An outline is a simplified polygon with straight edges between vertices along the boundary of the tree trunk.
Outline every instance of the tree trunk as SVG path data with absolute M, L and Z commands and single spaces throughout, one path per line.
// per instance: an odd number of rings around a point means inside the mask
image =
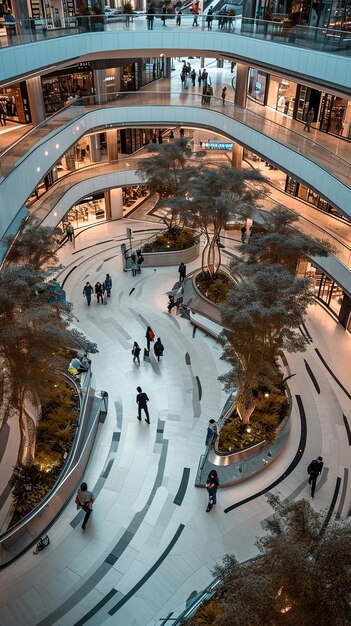
M 19 422 L 20 432 L 20 445 L 18 455 L 18 461 L 20 465 L 24 466 L 26 463 L 27 448 L 26 435 L 26 424 L 24 419 L 24 415 L 23 402 L 17 409 Z
M 204 259 L 203 264 L 203 271 L 208 272 L 213 280 L 216 276 L 220 266 L 220 255 L 218 243 L 217 236 L 213 236 L 211 239 L 208 239 L 203 252 Z
M 235 405 L 240 418 L 244 424 L 249 424 L 251 416 L 255 408 L 255 402 L 251 387 L 249 384 L 244 384 L 239 390 L 236 398 Z

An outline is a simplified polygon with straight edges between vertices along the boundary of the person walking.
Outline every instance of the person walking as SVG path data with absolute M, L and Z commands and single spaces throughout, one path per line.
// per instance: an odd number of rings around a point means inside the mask
M 112 279 L 110 275 L 108 274 L 107 273 L 104 281 L 103 284 L 103 290 L 107 292 L 107 297 L 110 297 L 111 295 L 112 283 Z
M 153 6 L 151 5 L 150 5 L 147 10 L 147 22 L 148 30 L 153 30 L 153 26 L 155 14 L 155 10 Z
M 146 393 L 142 391 L 142 389 L 139 385 L 137 388 L 138 393 L 136 397 L 136 401 L 138 405 L 138 413 L 137 418 L 140 422 L 141 420 L 141 410 L 144 410 L 146 416 L 145 421 L 150 425 L 150 421 L 147 403 L 149 399 Z
M 214 419 L 210 419 L 208 425 L 207 430 L 206 439 L 205 443 L 206 447 L 212 445 L 215 441 L 218 435 L 218 428 L 217 423 Z
M 185 132 L 183 128 L 181 127 L 179 130 L 179 135 L 181 139 L 184 138 Z
M 202 72 L 200 68 L 199 70 L 198 77 L 198 86 L 201 87 L 202 76 Z
M 225 101 L 227 88 L 225 85 L 222 90 L 221 96 L 222 98 L 223 106 L 225 105 Z
M 170 313 L 173 307 L 177 306 L 175 300 L 174 296 L 170 294 L 168 297 L 169 299 L 168 306 L 167 304 L 168 313 Z
M 98 281 L 95 285 L 95 286 L 94 290 L 97 297 L 97 303 L 101 302 L 103 305 L 103 289 L 102 284 Z
M 131 267 L 132 271 L 132 276 L 136 276 L 137 272 L 138 274 L 139 267 L 136 261 L 135 256 L 134 259 L 132 259 Z
M 69 242 L 72 242 L 74 238 L 74 228 L 70 221 L 68 224 L 66 228 L 66 232 L 67 236 Z
M 316 487 L 316 483 L 318 475 L 320 475 L 322 471 L 324 463 L 323 462 L 323 458 L 320 456 L 318 456 L 317 459 L 312 460 L 307 469 L 309 476 L 308 482 L 311 486 L 311 497 L 314 498 L 315 489 Z
M 137 362 L 140 367 L 140 355 L 141 349 L 137 342 L 135 341 L 132 349 L 133 361 L 133 363 Z
M 168 137 L 170 141 L 171 140 L 174 140 L 174 134 L 173 130 L 171 130 Z
M 78 510 L 81 509 L 85 512 L 85 515 L 81 529 L 84 531 L 86 530 L 86 526 L 92 512 L 92 506 L 95 499 L 93 493 L 87 489 L 87 483 L 83 482 L 77 492 L 75 502 Z
M 147 343 L 147 349 L 149 352 L 150 348 L 150 343 L 154 341 L 155 335 L 154 331 L 152 330 L 150 326 L 147 326 L 146 335 L 145 335 Z
M 6 126 L 6 112 L 4 104 L 1 101 L 0 104 L 0 120 L 1 126 Z
M 310 131 L 311 124 L 314 118 L 314 111 L 313 106 L 308 112 L 304 128 L 304 130 Z
M 235 62 L 233 61 L 231 61 L 231 73 L 234 73 Z
M 92 285 L 88 282 L 87 281 L 83 289 L 83 296 L 85 296 L 86 297 L 88 306 L 90 306 L 92 293 L 93 293 L 93 289 Z
M 209 474 L 207 478 L 206 484 L 206 488 L 209 495 L 209 499 L 207 507 L 205 512 L 209 512 L 216 503 L 216 496 L 219 483 L 218 475 L 216 471 L 212 470 Z
M 181 285 L 184 281 L 186 276 L 186 264 L 185 266 L 184 262 L 181 262 L 178 269 L 179 277 L 179 282 Z
M 164 347 L 162 343 L 160 338 L 158 338 L 154 346 L 154 353 L 157 358 L 158 362 L 160 361 L 160 357 L 163 356 L 164 351 Z
M 241 242 L 244 243 L 245 243 L 246 239 L 246 235 L 247 231 L 246 225 L 243 225 L 241 229 Z
M 193 68 L 190 75 L 191 77 L 192 82 L 192 86 L 195 87 L 196 75 L 196 70 Z
M 191 11 L 194 17 L 192 26 L 194 27 L 198 27 L 199 26 L 198 21 L 198 17 L 200 10 L 199 5 L 199 1 L 195 0 L 197 1 L 193 2 L 191 9 Z
M 176 26 L 181 26 L 181 19 L 182 13 L 181 9 L 178 9 L 177 12 L 176 22 Z
M 206 18 L 207 26 L 209 31 L 212 30 L 213 14 L 213 10 L 212 5 L 208 10 Z
M 184 71 L 184 68 L 183 68 L 180 74 L 181 82 L 182 90 L 185 86 L 186 80 L 186 75 Z
M 165 3 L 161 8 L 161 18 L 162 26 L 166 26 L 166 15 L 167 7 Z

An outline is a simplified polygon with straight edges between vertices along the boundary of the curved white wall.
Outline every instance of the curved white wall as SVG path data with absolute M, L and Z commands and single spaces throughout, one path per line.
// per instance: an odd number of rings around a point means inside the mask
M 0 81 L 3 82 L 51 66 L 67 61 L 76 63 L 79 57 L 90 58 L 111 58 L 111 56 L 130 58 L 158 56 L 161 52 L 167 56 L 198 56 L 217 57 L 223 55 L 232 56 L 247 63 L 268 67 L 273 71 L 280 73 L 284 69 L 303 80 L 312 81 L 316 84 L 324 84 L 351 92 L 351 58 L 337 54 L 332 54 L 317 50 L 306 49 L 291 45 L 256 39 L 238 34 L 231 34 L 220 31 L 203 31 L 166 29 L 149 31 L 129 29 L 80 34 L 4 48 L 0 52 Z
M 183 106 L 130 106 L 105 109 L 95 109 L 71 123 L 48 136 L 26 156 L 0 185 L 0 237 L 4 234 L 19 210 L 43 176 L 79 137 L 96 128 L 108 125 L 131 126 L 157 126 L 186 125 L 219 130 L 229 138 L 235 139 L 265 157 L 268 161 L 279 164 L 280 168 L 288 172 L 294 177 L 304 181 L 310 188 L 315 189 L 333 205 L 351 217 L 351 189 L 339 181 L 326 170 L 312 162 L 302 154 L 295 152 L 284 144 L 214 110 Z

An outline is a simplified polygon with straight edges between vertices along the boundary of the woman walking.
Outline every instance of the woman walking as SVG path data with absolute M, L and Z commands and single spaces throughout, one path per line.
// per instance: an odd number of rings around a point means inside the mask
M 137 342 L 135 341 L 132 349 L 133 361 L 133 363 L 137 362 L 140 367 L 140 355 L 141 349 Z
M 95 293 L 97 297 L 97 303 L 101 302 L 103 305 L 103 294 L 104 296 L 103 288 L 102 284 L 98 281 L 95 285 Z

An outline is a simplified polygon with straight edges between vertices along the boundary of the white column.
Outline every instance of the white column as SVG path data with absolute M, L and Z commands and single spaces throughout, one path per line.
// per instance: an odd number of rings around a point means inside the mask
M 32 120 L 33 125 L 36 126 L 45 120 L 46 118 L 44 102 L 42 91 L 41 80 L 39 76 L 33 78 L 27 79 L 26 83 L 27 87 L 29 102 L 30 109 Z
M 111 215 L 111 219 L 123 219 L 123 209 L 122 192 L 122 188 L 115 188 L 110 190 L 110 197 Z

